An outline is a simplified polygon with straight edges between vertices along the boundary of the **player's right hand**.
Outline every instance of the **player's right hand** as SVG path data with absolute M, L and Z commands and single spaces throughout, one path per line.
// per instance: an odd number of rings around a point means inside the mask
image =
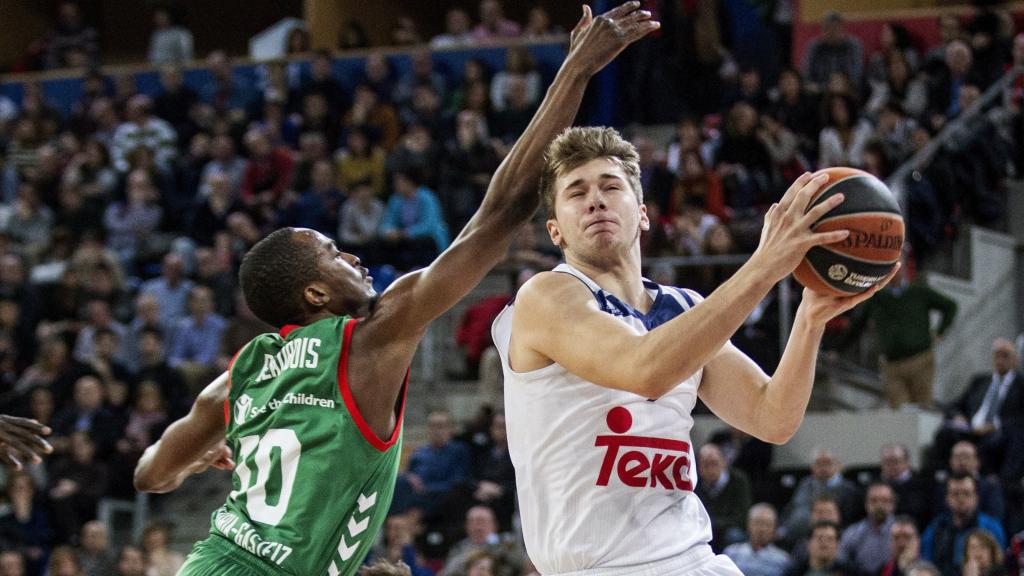
M 821 174 L 812 178 L 811 173 L 803 173 L 789 188 L 778 203 L 772 205 L 766 213 L 759 244 L 751 259 L 762 273 L 766 274 L 774 284 L 795 270 L 809 249 L 814 246 L 834 243 L 844 240 L 850 233 L 846 230 L 816 233 L 810 227 L 823 215 L 843 202 L 843 194 L 836 194 L 808 210 L 809 205 L 816 194 L 828 181 L 828 174 Z
M 660 23 L 651 19 L 651 12 L 640 9 L 641 3 L 635 0 L 631 0 L 595 18 L 589 6 L 583 4 L 583 15 L 571 34 L 570 49 L 565 63 L 581 66 L 584 73 L 588 75 L 594 75 L 610 62 L 629 45 L 660 27 Z
M 50 454 L 54 448 L 42 437 L 51 433 L 50 428 L 33 419 L 22 418 L 0 414 L 0 461 L 13 466 L 20 471 L 24 464 L 41 462 L 41 454 Z

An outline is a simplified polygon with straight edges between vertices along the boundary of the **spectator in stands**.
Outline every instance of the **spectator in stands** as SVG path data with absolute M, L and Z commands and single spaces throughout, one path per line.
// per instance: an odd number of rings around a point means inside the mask
M 315 124 L 307 124 L 308 130 L 302 133 L 299 139 L 299 151 L 293 156 L 295 164 L 289 190 L 280 208 L 286 207 L 294 198 L 291 193 L 300 193 L 308 189 L 311 184 L 311 177 L 314 164 L 328 158 L 328 141 L 330 137 L 325 130 L 335 130 L 327 126 L 333 121 L 327 118 L 327 111 L 324 99 L 320 94 L 314 94 L 308 98 L 307 103 L 317 103 L 313 106 L 318 109 L 317 114 L 318 118 Z
M 519 37 L 521 33 L 521 27 L 516 23 L 504 17 L 502 3 L 498 0 L 481 0 L 479 7 L 479 14 L 481 22 L 474 28 L 473 33 L 475 40 L 480 43 L 487 43 L 502 39 Z
M 161 275 L 143 283 L 140 289 L 140 295 L 150 294 L 157 299 L 161 316 L 161 324 L 166 328 L 173 328 L 178 321 L 185 316 L 188 298 L 193 286 L 193 282 L 184 277 L 184 261 L 178 253 L 170 252 L 162 260 Z
M 390 254 L 394 264 L 400 270 L 407 270 L 428 264 L 433 258 L 447 247 L 449 242 L 448 231 L 441 212 L 440 204 L 435 194 L 419 181 L 419 176 L 410 171 L 395 173 L 393 177 L 394 192 L 389 200 L 381 223 L 380 234 Z
M 972 531 L 966 537 L 965 550 L 962 567 L 962 576 L 1001 576 L 1006 573 L 1003 564 L 1003 548 L 993 535 L 986 530 L 978 528 Z
M 303 97 L 313 94 L 320 94 L 325 100 L 328 108 L 331 112 L 332 117 L 338 115 L 342 111 L 348 108 L 348 96 L 334 75 L 332 54 L 327 50 L 317 50 L 314 54 L 312 59 L 310 76 L 300 89 Z
M 69 546 L 60 546 L 54 549 L 48 563 L 47 576 L 84 576 L 84 572 L 76 549 Z
M 227 115 L 230 122 L 244 117 L 246 112 L 256 96 L 256 90 L 242 77 L 234 75 L 226 53 L 222 50 L 215 50 L 208 55 L 206 63 L 213 77 L 213 81 L 205 85 L 201 95 L 204 102 L 211 104 L 218 113 Z
M 128 329 L 113 317 L 108 303 L 99 299 L 92 299 L 87 303 L 85 313 L 85 324 L 79 331 L 73 353 L 76 360 L 86 364 L 90 363 L 97 355 L 97 337 L 100 331 L 111 331 L 118 337 L 119 341 L 124 341 Z M 118 360 L 123 360 L 128 357 L 127 346 L 125 351 L 117 354 Z
M 448 10 L 445 19 L 445 32 L 436 36 L 431 39 L 430 44 L 432 49 L 459 47 L 473 43 L 472 22 L 468 14 L 465 10 L 456 7 Z
M 354 94 L 353 105 L 343 118 L 343 128 L 350 130 L 354 128 L 362 129 L 372 136 L 377 145 L 386 152 L 390 150 L 398 141 L 401 136 L 401 128 L 397 111 L 388 101 L 382 99 L 374 87 L 368 84 L 363 84 L 356 87 Z
M 806 562 L 791 564 L 784 574 L 786 576 L 812 576 L 818 574 L 830 574 L 853 575 L 858 573 L 855 568 L 844 563 L 838 556 L 839 525 L 828 522 L 820 522 L 813 525 L 807 539 L 808 557 Z
M 16 549 L 22 551 L 29 575 L 41 573 L 54 538 L 49 513 L 43 499 L 38 497 L 36 487 L 30 475 L 26 472 L 13 472 L 8 474 L 6 488 L 7 510 L 0 517 L 0 534 L 3 549 Z
M 523 564 L 522 557 L 514 540 L 510 535 L 499 534 L 493 510 L 485 506 L 474 506 L 466 514 L 465 526 L 466 538 L 452 547 L 445 562 L 445 573 L 450 575 L 471 574 L 470 567 L 473 553 L 484 550 L 495 560 L 494 564 L 500 565 L 505 569 L 492 572 L 496 576 L 511 576 L 519 574 Z
M 205 196 L 194 206 L 192 215 L 190 230 L 196 243 L 201 246 L 212 246 L 217 236 L 226 229 L 229 216 L 234 213 L 243 211 L 244 207 L 238 199 L 237 194 L 232 191 L 232 185 L 229 176 L 223 173 L 212 173 L 204 179 Z
M 65 172 L 65 179 L 74 183 L 74 187 L 88 203 L 96 207 L 107 202 L 111 196 L 118 183 L 118 175 L 113 168 L 109 152 L 103 143 L 94 139 L 84 142 L 82 152 L 73 156 L 68 168 L 70 172 Z M 72 233 L 79 233 L 78 228 L 71 228 Z
M 121 432 L 121 424 L 110 410 L 104 405 L 105 399 L 102 381 L 94 375 L 88 374 L 80 377 L 74 383 L 72 403 L 57 414 L 53 422 L 53 435 L 51 441 L 56 454 L 62 454 L 70 448 L 70 441 L 74 433 L 83 432 L 91 435 L 90 442 L 95 441 L 104 455 L 114 445 Z
M 38 191 L 34 185 L 29 183 L 23 183 L 18 188 L 18 197 L 14 205 L 7 208 L 5 217 L 0 218 L 0 230 L 12 240 L 32 248 L 37 252 L 49 244 L 52 227 L 55 219 L 53 211 L 43 203 Z
M 175 130 L 180 140 L 187 128 L 189 111 L 198 100 L 198 94 L 184 83 L 184 76 L 180 66 L 168 64 L 162 67 L 160 73 L 161 90 L 153 100 L 153 113 L 158 117 L 168 122 Z
M 406 494 L 411 500 L 413 506 L 422 510 L 427 518 L 438 512 L 445 498 L 452 489 L 468 479 L 470 462 L 468 449 L 463 443 L 452 440 L 452 423 L 448 412 L 434 411 L 427 418 L 427 428 L 429 443 L 414 450 L 409 458 L 406 473 L 401 476 L 400 483 L 412 490 L 412 494 Z
M 965 553 L 965 541 L 968 533 L 977 528 L 986 529 L 994 535 L 1001 547 L 1005 545 L 1006 539 L 999 520 L 978 510 L 977 482 L 973 476 L 950 476 L 946 482 L 946 503 L 949 509 L 941 513 L 930 524 L 922 537 L 921 554 L 924 559 L 934 562 L 944 576 L 959 576 Z
M 168 170 L 177 154 L 177 133 L 169 123 L 151 114 L 152 102 L 147 95 L 134 95 L 128 101 L 125 112 L 126 121 L 119 125 L 113 137 L 111 152 L 115 167 L 122 172 L 127 173 L 131 167 L 129 159 L 138 147 L 147 147 L 154 155 L 155 161 L 161 170 Z
M 385 176 L 385 156 L 381 149 L 371 145 L 370 138 L 366 131 L 360 127 L 353 127 L 348 132 L 345 139 L 345 147 L 338 151 L 336 158 L 337 185 L 339 189 L 350 191 L 359 183 L 368 183 L 373 193 L 378 196 L 384 196 Z
M 766 201 L 769 189 L 769 175 L 772 168 L 771 159 L 765 145 L 756 137 L 759 118 L 758 112 L 750 105 L 744 102 L 738 102 L 728 111 L 725 128 L 720 146 L 715 157 L 716 171 L 722 179 L 728 205 L 734 210 L 737 217 L 751 217 L 756 211 L 758 206 Z
M 147 576 L 174 576 L 184 563 L 185 558 L 179 553 L 168 549 L 173 530 L 173 525 L 167 522 L 153 521 L 144 528 L 142 539 L 142 547 L 145 553 L 147 568 Z
M 115 561 L 109 549 L 109 541 L 107 527 L 101 522 L 93 520 L 86 523 L 82 526 L 80 541 L 80 559 L 85 576 L 107 576 L 115 572 Z
M 528 13 L 526 25 L 523 29 L 523 37 L 533 39 L 543 38 L 550 35 L 562 33 L 562 29 L 552 24 L 550 16 L 547 10 L 544 6 L 538 4 L 531 7 Z
M 908 516 L 896 516 L 892 524 L 889 533 L 889 555 L 878 575 L 883 576 L 908 576 L 913 565 L 920 561 L 920 540 L 918 531 L 915 525 L 915 520 Z
M 370 47 L 370 41 L 362 24 L 357 19 L 349 19 L 344 22 L 339 33 L 339 49 L 343 51 L 364 49 Z
M 412 97 L 400 113 L 400 117 L 404 125 L 419 125 L 423 126 L 440 140 L 445 140 L 445 135 L 448 131 L 449 119 L 444 116 L 440 98 L 435 90 L 430 84 L 422 83 L 413 88 Z
M 245 143 L 250 153 L 250 159 L 245 171 L 240 191 L 240 198 L 261 221 L 273 221 L 277 204 L 287 189 L 291 181 L 294 167 L 294 161 L 291 153 L 286 149 L 279 147 L 273 147 L 264 130 L 253 128 L 245 134 Z
M 926 83 L 921 77 L 915 76 L 903 53 L 896 52 L 889 56 L 885 63 L 885 73 L 883 77 L 870 82 L 871 91 L 864 112 L 870 115 L 877 114 L 887 102 L 895 101 L 899 103 L 910 117 L 918 117 L 928 108 L 928 95 Z
M 378 251 L 378 232 L 384 211 L 384 203 L 375 196 L 374 190 L 370 183 L 362 182 L 351 186 L 348 200 L 342 205 L 339 215 L 339 223 L 337 238 L 346 251 L 359 255 L 366 265 L 377 264 L 380 258 Z
M 894 58 L 899 58 L 906 66 L 908 70 L 908 76 L 916 72 L 920 65 L 920 57 L 914 46 L 914 42 L 910 32 L 903 25 L 893 22 L 887 22 L 879 29 L 879 49 L 870 56 L 867 77 L 867 82 L 884 82 L 888 75 L 888 69 Z
M 148 57 L 150 64 L 156 66 L 168 64 L 184 64 L 190 62 L 193 58 L 193 42 L 192 33 L 185 27 L 181 23 L 171 9 L 166 7 L 158 7 L 154 10 L 153 17 L 154 31 L 150 38 Z
M 392 101 L 400 107 L 408 107 L 413 97 L 415 88 L 424 84 L 429 85 L 440 100 L 445 99 L 447 92 L 447 83 L 443 75 L 435 70 L 432 55 L 428 48 L 416 48 L 410 52 L 411 65 L 409 72 L 400 78 L 392 95 Z
M 872 485 L 868 488 L 865 500 L 866 518 L 845 528 L 840 541 L 839 556 L 845 563 L 855 567 L 863 573 L 876 574 L 881 570 L 890 554 L 890 532 L 894 521 L 895 495 L 891 487 L 887 484 L 879 482 Z
M 507 144 L 513 142 L 525 129 L 536 110 L 537 105 L 536 101 L 531 101 L 527 81 L 524 77 L 510 77 L 506 84 L 507 98 L 506 105 L 504 109 L 495 113 L 492 129 L 495 136 Z
M 491 508 L 494 512 L 498 527 L 504 531 L 512 531 L 516 499 L 515 475 L 508 449 L 505 414 L 499 413 L 493 416 L 490 427 L 490 436 L 493 444 L 476 464 L 472 474 L 476 484 L 473 496 L 476 501 Z
M 747 526 L 748 541 L 731 544 L 723 551 L 746 576 L 781 576 L 790 561 L 789 555 L 774 544 L 777 516 L 774 508 L 768 503 L 759 503 L 752 506 L 747 514 Z
M 237 155 L 234 142 L 229 135 L 218 135 L 213 138 L 211 145 L 211 159 L 204 166 L 200 179 L 202 183 L 199 189 L 201 196 L 207 196 L 210 192 L 208 178 L 214 174 L 224 174 L 228 179 L 230 199 L 238 199 L 247 166 L 247 161 Z
M 434 572 L 421 563 L 414 541 L 415 537 L 411 520 L 408 515 L 400 514 L 392 514 L 386 517 L 382 538 L 369 557 L 379 559 L 396 564 L 401 562 L 409 566 L 411 576 L 434 576 Z
M 818 142 L 819 151 L 818 168 L 841 166 L 862 166 L 864 161 L 863 156 L 864 149 L 871 135 L 871 124 L 865 119 L 859 118 L 857 109 L 852 99 L 844 95 L 832 95 L 825 98 L 823 125 Z
M 58 5 L 58 20 L 55 28 L 49 35 L 47 39 L 47 48 L 45 58 L 45 68 L 50 69 L 69 67 L 82 67 L 96 64 L 99 44 L 97 31 L 85 22 L 78 2 L 71 0 L 62 0 Z
M 930 520 L 932 513 L 932 491 L 929 481 L 914 473 L 911 468 L 908 450 L 904 444 L 888 444 L 882 447 L 880 459 L 881 481 L 886 483 L 892 488 L 896 498 L 896 504 L 895 513 L 899 515 L 907 515 L 914 519 L 916 526 L 923 528 Z
M 191 291 L 188 304 L 189 315 L 178 322 L 169 340 L 168 365 L 183 371 L 186 380 L 192 389 L 201 384 L 205 385 L 206 378 L 215 366 L 221 337 L 226 325 L 226 320 L 214 311 L 214 292 L 206 286 L 196 286 Z
M 935 444 L 938 456 L 953 443 L 962 440 L 969 440 L 977 445 L 981 458 L 982 472 L 1004 472 L 1002 464 L 1006 463 L 1006 472 L 1016 468 L 1021 458 L 1019 438 L 1024 432 L 1024 376 L 1018 370 L 1018 358 L 1012 341 L 1000 337 L 992 344 L 992 361 L 993 369 L 992 373 L 975 375 L 964 391 L 951 405 L 946 424 L 937 433 Z
M 505 69 L 495 74 L 491 82 L 490 95 L 491 102 L 495 111 L 500 112 L 507 108 L 510 95 L 510 84 L 513 79 L 519 79 L 525 84 L 526 100 L 532 105 L 540 102 L 541 92 L 541 79 L 533 58 L 525 47 L 510 47 L 506 53 L 506 62 Z
M 932 114 L 952 118 L 960 113 L 960 103 L 959 92 L 965 85 L 978 84 L 977 76 L 972 73 L 973 59 L 971 49 L 965 41 L 955 39 L 946 46 L 943 60 L 930 75 L 930 85 L 928 98 L 929 108 Z
M 483 135 L 485 131 L 484 120 L 476 112 L 462 111 L 456 117 L 456 130 L 455 139 L 446 144 L 441 166 L 439 191 L 441 203 L 445 210 L 445 219 L 452 229 L 461 230 L 481 202 L 488 186 L 490 179 L 500 162 L 498 155 L 493 146 Z
M 336 178 L 334 174 L 334 166 L 329 160 L 323 159 L 314 163 L 311 172 L 310 186 L 300 194 L 291 205 L 284 209 L 279 218 L 279 224 L 313 229 L 329 235 L 338 228 L 338 215 L 346 199 L 345 195 L 335 187 Z
M 109 475 L 107 465 L 96 460 L 97 446 L 88 431 L 80 429 L 71 434 L 69 456 L 54 463 L 50 470 L 48 494 L 53 512 L 53 520 L 58 541 L 66 541 L 79 534 L 84 523 L 95 518 L 99 500 L 106 494 L 109 481 Z
M 927 286 L 923 281 L 913 282 L 905 259 L 904 264 L 890 283 L 855 314 L 847 333 L 848 341 L 860 334 L 869 319 L 874 321 L 877 346 L 879 350 L 883 385 L 890 407 L 897 408 L 909 401 L 927 409 L 933 405 L 932 384 L 934 373 L 934 342 L 944 334 L 953 323 L 957 310 L 956 302 Z M 933 311 L 941 313 L 941 321 L 933 332 L 930 319 Z
M 695 493 L 704 505 L 711 519 L 713 547 L 717 553 L 731 544 L 743 541 L 747 537 L 744 532 L 745 516 L 752 503 L 750 481 L 742 471 L 728 468 L 720 449 L 714 444 L 705 444 L 699 451 L 697 468 L 699 479 Z
M 839 12 L 829 12 L 823 18 L 821 36 L 812 39 L 805 53 L 802 67 L 804 76 L 808 82 L 820 86 L 824 86 L 833 72 L 840 72 L 846 75 L 855 86 L 860 86 L 864 67 L 863 47 L 860 40 L 846 32 L 843 19 Z
M 146 576 L 146 568 L 145 559 L 142 550 L 136 546 L 130 545 L 122 548 L 118 556 L 117 576 Z
M 390 32 L 390 46 L 409 46 L 421 44 L 423 40 L 418 28 L 417 21 L 410 16 L 405 14 L 399 15 L 395 23 Z
M 22 552 L 16 550 L 8 549 L 0 552 L 0 576 L 27 576 L 26 559 Z
M 153 182 L 151 175 L 146 170 L 136 169 L 127 176 L 127 201 L 117 201 L 110 204 L 104 214 L 103 220 L 107 235 L 107 248 L 118 254 L 124 267 L 131 272 L 140 258 L 150 253 L 152 249 L 152 243 L 164 216 L 162 207 L 158 204 L 159 192 Z
M 840 512 L 840 518 L 849 519 L 857 516 L 858 508 L 862 509 L 862 502 L 859 492 L 854 484 L 842 476 L 839 460 L 833 452 L 827 449 L 817 448 L 814 453 L 811 468 L 811 474 L 800 481 L 783 514 L 783 525 L 788 538 L 798 538 L 805 533 L 811 522 L 812 508 L 819 496 L 827 494 L 835 500 Z
M 139 367 L 136 377 L 137 381 L 142 382 L 149 381 L 158 383 L 161 390 L 161 397 L 165 401 L 167 409 L 171 418 L 176 418 L 187 412 L 190 400 L 188 392 L 180 372 L 168 365 L 165 359 L 163 334 L 158 328 L 149 326 L 143 328 L 137 333 L 139 362 Z
M 951 449 L 948 462 L 948 476 L 959 476 L 968 475 L 975 479 L 975 484 L 979 510 L 995 518 L 1002 518 L 1005 511 L 1005 502 L 1002 489 L 998 481 L 981 475 L 981 465 L 975 445 L 969 441 L 963 440 L 956 443 Z M 933 491 L 934 497 L 934 510 L 940 510 L 947 499 L 945 491 L 946 485 L 946 479 L 939 474 Z
M 370 87 L 382 101 L 389 102 L 393 94 L 396 80 L 390 63 L 385 55 L 380 52 L 371 52 L 366 58 L 364 66 L 365 80 L 362 84 Z

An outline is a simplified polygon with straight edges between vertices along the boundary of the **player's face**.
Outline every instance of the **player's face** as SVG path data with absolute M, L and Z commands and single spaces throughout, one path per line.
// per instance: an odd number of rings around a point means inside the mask
M 641 230 L 648 230 L 649 224 L 645 207 L 641 204 L 624 171 L 614 160 L 600 157 L 569 171 L 555 180 L 555 218 L 547 221 L 547 228 L 553 242 L 564 250 L 588 259 L 614 253 L 620 248 L 628 249 L 638 245 Z
M 302 232 L 313 234 L 319 245 L 319 265 L 324 282 L 330 293 L 325 307 L 335 315 L 359 315 L 365 313 L 367 307 L 376 294 L 372 284 L 372 278 L 365 267 L 361 266 L 359 258 L 354 255 L 340 251 L 334 241 L 320 233 L 311 230 Z

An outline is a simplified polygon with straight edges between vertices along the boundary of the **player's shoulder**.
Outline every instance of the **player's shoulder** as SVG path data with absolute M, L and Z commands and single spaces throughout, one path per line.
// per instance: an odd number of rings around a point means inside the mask
M 587 286 L 579 279 L 568 273 L 550 271 L 538 273 L 531 278 L 520 288 L 516 298 L 516 306 L 533 307 L 537 306 L 545 308 L 552 305 L 559 305 L 592 299 L 592 294 Z

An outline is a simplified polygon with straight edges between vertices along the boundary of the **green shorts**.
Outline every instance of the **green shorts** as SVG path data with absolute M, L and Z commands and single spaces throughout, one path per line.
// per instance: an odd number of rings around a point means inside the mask
M 197 543 L 187 558 L 185 563 L 179 571 L 176 576 L 277 576 L 281 574 L 280 570 L 263 561 L 219 536 L 212 535 L 207 539 Z

